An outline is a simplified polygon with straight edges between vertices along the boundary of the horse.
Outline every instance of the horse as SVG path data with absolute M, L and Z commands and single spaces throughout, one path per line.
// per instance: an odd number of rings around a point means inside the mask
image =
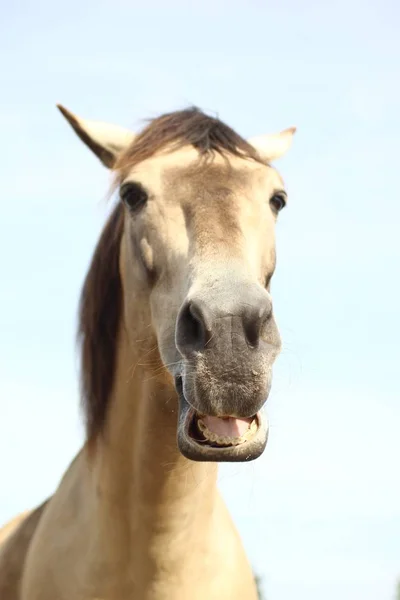
M 85 442 L 69 466 L 54 494 L 37 508 L 14 519 L 0 531 L 0 596 L 2 600 L 251 600 L 258 598 L 254 574 L 238 533 L 217 487 L 218 462 L 249 462 L 262 455 L 268 440 L 268 424 L 263 408 L 270 392 L 273 366 L 282 346 L 274 314 L 270 286 L 276 264 L 275 224 L 288 199 L 283 180 L 271 163 L 286 153 L 292 142 L 295 127 L 273 134 L 246 139 L 216 117 L 190 106 L 152 119 L 137 133 L 108 123 L 84 119 L 57 105 L 78 137 L 110 171 L 116 199 L 95 248 L 80 295 L 78 337 L 80 347 L 81 395 L 85 426 Z

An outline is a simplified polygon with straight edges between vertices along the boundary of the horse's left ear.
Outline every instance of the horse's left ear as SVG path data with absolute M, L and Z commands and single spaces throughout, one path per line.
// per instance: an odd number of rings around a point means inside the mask
M 80 139 L 87 145 L 106 167 L 113 168 L 119 154 L 132 144 L 135 136 L 132 132 L 116 125 L 95 121 L 91 121 L 84 119 L 78 117 L 61 105 L 57 104 L 57 107 L 72 127 Z
M 273 161 L 279 158 L 285 154 L 292 144 L 293 136 L 296 131 L 296 127 L 291 127 L 276 134 L 253 137 L 247 140 L 258 152 L 261 156 L 269 161 Z

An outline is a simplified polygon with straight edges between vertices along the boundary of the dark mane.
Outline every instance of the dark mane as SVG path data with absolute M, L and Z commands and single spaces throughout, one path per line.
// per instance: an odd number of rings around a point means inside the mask
M 135 165 L 149 158 L 159 151 L 169 146 L 173 151 L 185 146 L 190 145 L 197 149 L 201 157 L 210 156 L 216 153 L 223 155 L 229 154 L 243 158 L 251 159 L 264 164 L 263 160 L 259 155 L 254 147 L 227 125 L 217 118 L 207 115 L 196 107 L 192 107 L 184 110 L 167 113 L 150 121 L 149 123 L 135 139 L 133 143 L 119 158 L 114 167 L 118 172 L 118 178 L 122 177 Z
M 81 350 L 81 385 L 82 403 L 85 414 L 87 437 L 89 441 L 94 440 L 98 433 L 102 431 L 107 415 L 108 404 L 113 385 L 119 327 L 122 308 L 122 290 L 119 271 L 119 255 L 121 238 L 123 233 L 123 205 L 117 204 L 106 224 L 96 247 L 83 287 L 80 301 L 78 338 Z M 195 107 L 163 115 L 151 121 L 137 137 L 132 145 L 120 157 L 114 167 L 118 179 L 133 166 L 150 157 L 167 146 L 177 149 L 186 145 L 191 145 L 196 148 L 201 156 L 211 156 L 216 153 L 224 155 L 228 154 L 263 162 L 256 150 L 232 129 L 216 118 L 208 116 Z
M 94 253 L 81 293 L 79 312 L 78 340 L 81 348 L 81 394 L 86 424 L 87 437 L 89 441 L 95 438 L 97 433 L 102 430 L 106 417 L 108 401 L 113 384 L 116 356 L 117 339 L 122 303 L 122 291 L 119 270 L 119 259 L 120 243 L 123 231 L 123 214 L 122 205 L 118 204 L 114 209 L 103 230 Z

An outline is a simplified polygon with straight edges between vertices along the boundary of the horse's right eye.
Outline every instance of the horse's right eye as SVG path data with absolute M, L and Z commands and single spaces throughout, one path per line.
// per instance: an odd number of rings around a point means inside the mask
M 130 182 L 122 185 L 120 189 L 120 195 L 121 199 L 126 205 L 130 210 L 135 211 L 143 207 L 147 201 L 148 197 L 146 190 L 139 184 Z

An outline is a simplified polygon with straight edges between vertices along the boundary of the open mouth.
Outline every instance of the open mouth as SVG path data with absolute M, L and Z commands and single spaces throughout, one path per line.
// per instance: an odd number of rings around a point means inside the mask
M 238 462 L 254 460 L 260 456 L 265 448 L 268 436 L 268 428 L 266 419 L 259 413 L 247 418 L 228 416 L 219 417 L 202 414 L 195 410 L 186 399 L 183 390 L 181 377 L 176 379 L 176 387 L 179 397 L 178 446 L 183 455 L 192 460 L 201 461 L 232 462 Z
M 200 444 L 204 444 L 214 447 L 222 447 L 237 446 L 252 440 L 256 435 L 259 425 L 259 420 L 257 415 L 251 418 L 242 419 L 233 417 L 219 417 L 202 415 L 194 411 L 189 426 L 189 434 L 193 440 Z

